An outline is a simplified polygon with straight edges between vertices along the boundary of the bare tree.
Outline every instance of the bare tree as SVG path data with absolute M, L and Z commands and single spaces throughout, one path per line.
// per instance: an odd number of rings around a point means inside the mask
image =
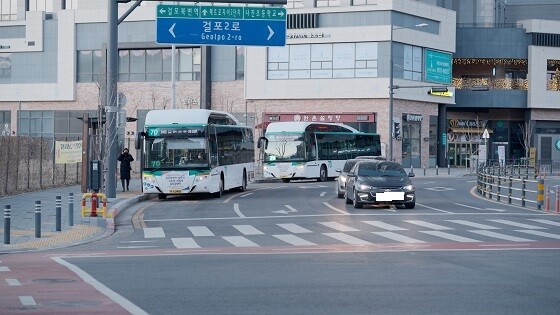
M 519 124 L 521 131 L 521 135 L 522 139 L 520 139 L 522 145 L 525 150 L 525 157 L 529 159 L 529 153 L 531 146 L 531 141 L 533 137 L 534 131 L 534 120 L 530 120 L 526 123 Z

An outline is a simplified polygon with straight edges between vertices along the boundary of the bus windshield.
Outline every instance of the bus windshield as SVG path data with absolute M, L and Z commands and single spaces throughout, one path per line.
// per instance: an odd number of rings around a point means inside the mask
M 268 145 L 265 151 L 265 161 L 272 162 L 295 161 L 302 161 L 306 160 L 306 147 L 303 134 L 297 133 L 299 134 L 271 134 L 267 135 L 268 141 L 269 139 Z
M 145 168 L 174 168 L 178 169 L 191 168 L 198 168 L 208 166 L 208 159 L 207 142 L 206 138 L 202 137 L 172 138 L 160 137 L 156 138 L 146 138 L 146 151 Z

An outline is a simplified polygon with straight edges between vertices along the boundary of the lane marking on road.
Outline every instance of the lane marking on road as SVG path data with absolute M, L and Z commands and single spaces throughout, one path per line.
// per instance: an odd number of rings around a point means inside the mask
M 189 248 L 187 249 L 197 248 L 201 248 L 194 240 L 193 238 L 171 238 L 172 243 L 173 243 L 176 248 L 182 249 Z
M 240 196 L 240 198 L 243 198 L 249 196 L 253 194 L 253 192 L 249 192 L 251 193 L 247 193 L 245 194 Z
M 560 222 L 552 221 L 553 220 L 539 219 L 527 219 L 529 220 L 545 224 L 556 226 L 560 226 Z
M 146 228 L 147 227 L 144 221 L 144 213 L 145 209 L 154 204 L 156 202 L 148 202 L 137 210 L 132 217 L 132 222 L 134 229 Z
M 459 203 L 453 203 L 456 205 L 472 209 L 483 211 L 491 211 L 504 212 L 507 211 L 503 209 L 487 208 L 480 208 L 472 206 Z
M 15 279 L 5 279 L 5 280 L 9 286 L 21 286 L 21 282 L 20 284 L 19 280 Z
M 324 197 L 326 193 L 327 192 L 322 192 L 320 195 L 320 197 Z
M 422 204 L 418 203 L 416 203 L 416 205 L 429 209 L 436 211 L 437 211 L 448 214 L 454 214 L 456 213 L 452 212 L 436 208 Z
M 233 225 L 233 227 L 243 234 L 246 235 L 263 235 L 266 233 L 264 233 L 253 226 L 251 225 Z
M 332 222 L 318 222 L 318 223 L 335 230 L 342 232 L 359 232 L 360 230 L 344 225 L 338 222 L 330 221 Z
M 451 228 L 428 222 L 419 220 L 403 220 L 408 223 L 424 227 L 429 228 L 433 230 L 453 230 L 453 228 Z
M 313 233 L 313 232 L 305 228 L 293 223 L 287 223 L 285 224 L 277 224 L 278 226 L 287 230 L 292 233 L 300 234 L 303 233 Z
M 129 241 L 122 241 L 121 244 L 126 244 L 131 243 L 135 244 L 136 243 L 151 243 L 155 241 L 152 240 L 133 240 Z
M 545 229 L 547 228 L 532 225 L 521 223 L 509 220 L 497 219 L 490 219 L 487 221 L 490 221 L 507 225 L 518 227 L 525 229 Z
M 153 248 L 157 248 L 160 246 L 149 245 L 145 245 L 143 246 L 118 246 L 115 248 L 120 249 L 142 249 Z
M 244 218 L 245 217 L 241 212 L 239 208 L 239 204 L 237 203 L 235 203 L 234 206 L 234 211 L 240 218 Z
M 387 230 L 392 231 L 401 231 L 408 230 L 408 229 L 400 227 L 379 221 L 361 221 L 367 224 Z
M 534 240 L 527 239 L 508 235 L 500 233 L 484 230 L 468 230 L 469 232 L 479 234 L 481 235 L 499 239 L 515 242 L 533 242 Z
M 52 257 L 53 260 L 69 269 L 79 276 L 80 278 L 113 301 L 118 304 L 130 313 L 137 315 L 147 315 L 149 314 L 116 292 L 110 289 L 98 281 L 90 275 L 78 267 L 66 261 L 59 257 Z
M 27 306 L 36 306 L 37 304 L 33 297 L 31 296 L 20 296 L 18 297 L 22 305 Z
M 372 234 L 374 234 L 396 241 L 402 243 L 412 244 L 416 244 L 425 243 L 425 241 L 420 240 L 416 239 L 406 236 L 392 232 L 385 231 L 387 232 L 372 232 Z
M 259 245 L 242 236 L 224 236 L 222 238 L 233 245 L 237 247 L 258 247 Z
M 515 231 L 538 236 L 539 236 L 556 239 L 560 239 L 560 235 L 556 234 L 539 231 L 533 230 L 517 230 Z
M 144 238 L 164 238 L 165 236 L 165 234 L 163 228 L 159 227 L 155 227 L 153 228 L 143 228 L 144 234 Z
M 339 209 L 332 205 L 326 202 L 323 202 L 324 205 L 331 209 L 343 214 L 349 214 L 349 213 L 343 210 Z
M 280 235 L 273 235 L 273 237 L 277 238 L 289 244 L 296 246 L 314 246 L 318 245 L 314 243 L 306 240 L 295 235 L 291 234 L 284 234 Z
M 428 188 L 424 188 L 424 189 L 429 190 L 440 192 L 445 191 L 450 191 L 455 190 L 454 188 L 444 187 L 432 187 Z
M 5 266 L 0 266 L 0 272 L 7 272 L 11 271 L 9 267 Z
M 210 231 L 206 226 L 190 226 L 186 227 L 188 228 L 193 235 L 193 236 L 197 237 L 202 236 L 215 236 L 215 234 Z
M 489 226 L 489 225 L 472 222 L 464 220 L 444 220 L 446 221 L 462 225 L 473 227 L 479 229 L 488 229 L 486 230 L 495 229 L 500 229 L 499 227 Z
M 427 234 L 450 240 L 457 242 L 468 243 L 482 242 L 482 241 L 466 237 L 456 235 L 444 232 L 438 231 L 418 231 L 421 233 Z
M 331 237 L 340 241 L 347 244 L 356 245 L 367 245 L 371 244 L 370 242 L 363 240 L 347 234 L 343 233 L 324 233 L 322 234 Z

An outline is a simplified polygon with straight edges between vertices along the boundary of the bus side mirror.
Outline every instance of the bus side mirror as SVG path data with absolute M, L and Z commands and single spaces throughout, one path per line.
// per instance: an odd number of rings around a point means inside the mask
M 263 148 L 266 149 L 267 149 L 268 143 L 268 139 L 265 137 L 260 137 L 258 140 L 257 144 L 257 148 L 265 147 Z
M 141 132 L 139 133 L 138 133 L 136 138 L 135 141 L 135 149 L 141 149 L 142 136 L 143 137 L 147 136 L 145 132 Z

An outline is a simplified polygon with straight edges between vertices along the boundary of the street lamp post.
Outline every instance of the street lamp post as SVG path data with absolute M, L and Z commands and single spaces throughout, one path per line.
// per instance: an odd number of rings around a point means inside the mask
M 394 127 L 393 111 L 394 103 L 393 95 L 394 93 L 394 89 L 399 88 L 394 86 L 394 72 L 393 49 L 393 31 L 396 30 L 406 28 L 413 28 L 411 27 L 399 27 L 395 28 L 391 23 L 390 40 L 390 47 L 389 51 L 390 57 L 390 62 L 389 85 L 389 129 L 390 133 L 389 140 L 389 146 L 388 159 L 392 161 L 393 159 L 393 149 Z M 414 26 L 416 28 L 428 26 L 429 25 L 425 23 L 421 23 Z

